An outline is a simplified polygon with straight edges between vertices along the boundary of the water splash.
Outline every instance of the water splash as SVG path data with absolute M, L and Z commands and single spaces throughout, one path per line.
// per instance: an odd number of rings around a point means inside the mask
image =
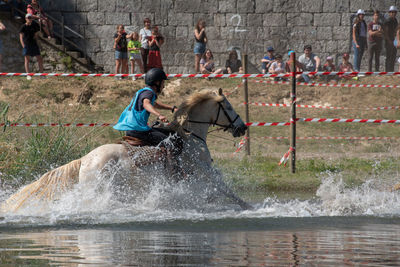
M 0 214 L 0 226 L 9 224 L 26 225 L 90 224 L 102 224 L 136 222 L 159 222 L 175 220 L 209 220 L 229 218 L 305 217 L 330 216 L 358 216 L 362 215 L 383 216 L 400 216 L 400 193 L 388 191 L 386 186 L 382 186 L 382 179 L 376 178 L 371 179 L 359 186 L 350 188 L 346 187 L 341 174 L 333 174 L 325 175 L 315 196 L 310 199 L 304 200 L 295 199 L 283 200 L 273 196 L 266 197 L 262 203 L 253 203 L 254 210 L 242 211 L 235 205 L 226 201 L 217 189 L 215 183 L 210 185 L 209 181 L 217 178 L 196 176 L 189 179 L 171 183 L 157 168 L 153 169 L 152 175 L 147 175 L 148 170 L 141 173 L 134 179 L 128 176 L 116 162 L 110 162 L 91 182 L 78 184 L 70 191 L 65 193 L 56 201 L 49 203 L 33 203 L 14 214 Z M 10 192 L 0 191 L 0 201 L 6 199 Z

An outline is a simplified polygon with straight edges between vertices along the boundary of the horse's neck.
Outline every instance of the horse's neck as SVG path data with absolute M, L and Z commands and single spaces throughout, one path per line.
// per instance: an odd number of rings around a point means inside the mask
M 183 126 L 184 130 L 191 133 L 196 137 L 204 141 L 205 142 L 207 138 L 208 130 L 210 124 L 207 122 L 211 122 L 210 117 L 210 112 L 214 112 L 214 107 L 209 103 L 211 102 L 207 102 L 202 105 L 196 108 L 190 112 L 188 119 L 184 124 Z

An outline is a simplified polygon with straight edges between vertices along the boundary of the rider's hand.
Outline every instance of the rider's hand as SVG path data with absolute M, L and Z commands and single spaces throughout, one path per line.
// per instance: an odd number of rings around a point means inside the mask
M 162 115 L 159 115 L 158 118 L 161 122 L 168 122 L 168 121 L 166 117 Z

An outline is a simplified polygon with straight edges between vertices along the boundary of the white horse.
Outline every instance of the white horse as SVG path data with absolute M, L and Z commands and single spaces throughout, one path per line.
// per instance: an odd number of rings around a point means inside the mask
M 206 89 L 189 96 L 181 105 L 175 115 L 172 125 L 178 125 L 181 132 L 185 136 L 182 151 L 180 156 L 182 168 L 187 172 L 206 173 L 205 177 L 215 176 L 215 171 L 212 175 L 212 160 L 206 142 L 209 125 L 217 125 L 232 133 L 234 137 L 243 136 L 247 128 L 239 116 L 234 110 L 220 89 L 218 93 Z M 144 151 L 157 153 L 161 149 L 156 147 L 145 147 L 137 148 L 137 158 L 131 153 L 125 144 L 106 144 L 95 149 L 83 157 L 48 172 L 31 184 L 27 185 L 11 196 L 0 207 L 3 212 L 16 211 L 31 200 L 50 200 L 57 199 L 60 194 L 70 189 L 74 184 L 89 182 L 95 178 L 99 171 L 103 170 L 107 163 L 113 162 L 118 164 L 135 175 L 136 168 L 141 168 L 140 163 L 143 158 L 140 153 Z M 219 178 L 213 180 L 219 192 L 226 196 L 245 209 L 251 208 L 248 204 L 235 195 Z M 160 164 L 165 167 L 165 157 L 160 160 L 153 160 L 152 165 Z

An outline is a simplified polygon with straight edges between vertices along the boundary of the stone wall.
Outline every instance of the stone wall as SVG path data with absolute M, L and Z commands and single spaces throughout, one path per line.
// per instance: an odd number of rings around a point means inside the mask
M 113 71 L 114 62 L 113 41 L 113 35 L 118 24 L 125 24 L 127 29 L 139 31 L 143 26 L 143 18 L 148 17 L 152 20 L 153 24 L 159 25 L 161 33 L 166 37 L 166 42 L 162 49 L 162 57 L 164 65 L 168 73 L 189 73 L 194 71 L 193 38 L 194 25 L 200 17 L 207 21 L 208 46 L 213 52 L 218 65 L 223 67 L 227 56 L 227 52 L 230 47 L 238 47 L 249 55 L 249 61 L 260 69 L 260 60 L 266 53 L 266 47 L 270 45 L 275 47 L 277 51 L 285 55 L 290 48 L 301 54 L 304 44 L 311 44 L 315 53 L 324 58 L 328 55 L 334 56 L 338 61 L 341 53 L 350 51 L 351 16 L 360 8 L 370 12 L 375 8 L 385 12 L 391 4 L 400 7 L 400 0 L 260 0 L 41 0 L 43 7 L 57 18 L 64 16 L 66 24 L 80 33 L 85 37 L 84 41 L 76 40 L 88 53 L 95 63 L 104 66 L 105 71 Z M 371 16 L 366 16 L 367 21 L 371 20 Z M 365 62 L 361 69 L 366 70 Z

